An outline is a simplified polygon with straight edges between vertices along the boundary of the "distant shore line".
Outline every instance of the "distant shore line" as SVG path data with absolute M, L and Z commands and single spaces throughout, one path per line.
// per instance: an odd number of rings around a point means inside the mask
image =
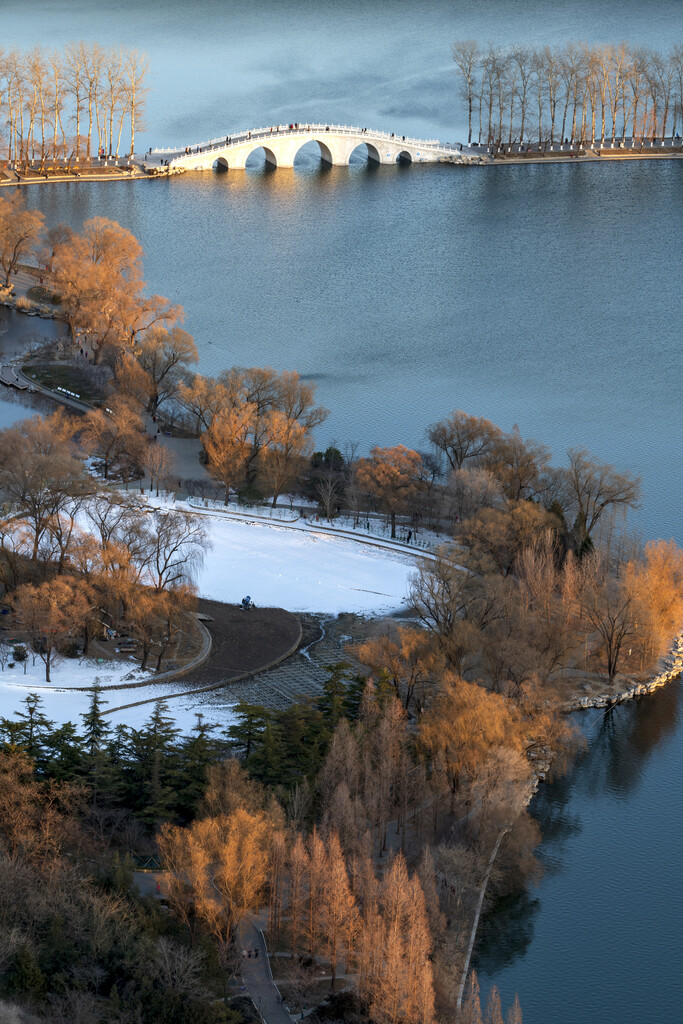
M 546 155 L 540 154 L 536 156 L 499 156 L 489 161 L 485 161 L 475 166 L 497 166 L 550 163 L 564 163 L 573 165 L 588 162 L 592 163 L 609 161 L 614 162 L 625 162 L 647 160 L 683 160 L 683 153 L 625 152 L 613 151 L 608 149 L 597 152 L 590 152 L 580 155 L 575 155 L 555 153 Z
M 465 149 L 464 145 L 459 159 L 441 159 L 439 163 L 452 166 L 483 167 L 494 167 L 564 163 L 570 165 L 610 161 L 615 162 L 683 160 L 683 152 L 632 151 L 607 147 L 578 153 L 547 152 L 543 153 L 513 154 L 499 153 L 492 156 L 483 146 L 478 154 L 476 147 L 468 153 L 470 160 L 462 160 L 462 154 Z M 13 179 L 0 177 L 0 188 L 24 187 L 67 183 L 76 184 L 92 182 L 148 181 L 188 172 L 184 169 L 170 168 L 159 168 L 154 174 L 129 170 L 103 174 L 57 174 L 46 177 L 25 178 L 17 176 Z

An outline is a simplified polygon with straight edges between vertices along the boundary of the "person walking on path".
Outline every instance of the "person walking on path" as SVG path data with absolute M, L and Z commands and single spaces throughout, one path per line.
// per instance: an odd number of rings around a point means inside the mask
M 244 918 L 239 926 L 237 935 L 238 947 L 248 952 L 243 960 L 241 972 L 243 982 L 254 1004 L 258 1007 L 265 1024 L 291 1024 L 291 1017 L 285 1010 L 279 999 L 279 993 L 273 982 L 266 950 L 260 930 L 249 918 Z

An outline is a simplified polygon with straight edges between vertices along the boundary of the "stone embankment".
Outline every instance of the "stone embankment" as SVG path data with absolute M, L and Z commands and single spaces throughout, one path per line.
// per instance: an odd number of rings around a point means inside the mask
M 675 638 L 669 652 L 660 662 L 661 671 L 649 682 L 635 683 L 616 694 L 602 694 L 574 699 L 565 703 L 563 710 L 567 713 L 594 708 L 604 708 L 608 711 L 617 705 L 633 698 L 647 695 L 683 676 L 683 632 Z M 547 749 L 532 756 L 533 764 L 533 772 L 531 792 L 529 798 L 536 792 L 541 781 L 545 780 L 552 767 L 556 752 Z
M 602 694 L 594 696 L 579 698 L 566 706 L 567 711 L 579 710 L 591 708 L 610 707 L 636 697 L 649 694 L 680 677 L 683 673 L 683 632 L 674 641 L 669 652 L 661 661 L 661 670 L 651 681 L 640 683 L 634 683 L 619 693 L 615 694 Z

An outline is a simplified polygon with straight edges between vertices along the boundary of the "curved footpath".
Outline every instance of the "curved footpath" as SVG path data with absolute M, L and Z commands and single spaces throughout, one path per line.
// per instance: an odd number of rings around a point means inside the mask
M 213 691 L 249 679 L 273 669 L 292 656 L 298 649 L 303 636 L 303 628 L 300 620 L 296 619 L 296 630 L 287 647 L 273 656 L 268 660 L 245 671 L 226 675 L 220 672 L 220 678 L 214 682 L 184 690 L 138 701 L 133 701 L 105 710 L 103 714 L 108 715 L 132 708 L 155 703 L 159 700 L 170 701 L 175 699 Z M 188 674 L 207 662 L 209 652 L 189 666 L 171 674 L 166 674 L 166 681 Z M 149 678 L 138 683 L 128 684 L 127 688 L 143 688 L 165 680 L 159 676 Z M 122 689 L 125 687 L 109 687 L 110 690 Z M 254 613 L 241 613 L 248 616 Z
M 301 532 L 318 533 L 350 540 L 363 545 L 378 548 L 419 559 L 435 559 L 436 555 L 425 549 L 416 547 L 395 539 L 384 538 L 349 529 L 337 528 L 331 524 L 327 525 L 299 516 L 295 519 L 288 520 L 256 515 L 254 513 L 237 511 L 226 508 L 208 508 L 196 503 L 199 499 L 190 498 L 186 501 L 195 513 L 205 516 L 262 526 L 269 526 Z

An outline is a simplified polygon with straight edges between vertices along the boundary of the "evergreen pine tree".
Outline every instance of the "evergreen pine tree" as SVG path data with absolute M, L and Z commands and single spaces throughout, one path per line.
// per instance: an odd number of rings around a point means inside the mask
M 344 703 L 344 713 L 350 720 L 355 722 L 359 716 L 360 708 L 367 680 L 365 675 L 361 673 L 357 673 L 349 678 Z
M 159 700 L 143 729 L 130 731 L 130 755 L 127 772 L 129 781 L 128 796 L 134 809 L 141 819 L 150 825 L 167 818 L 175 800 L 172 784 L 177 766 L 178 752 L 176 741 L 180 731 L 174 724 L 174 720 L 168 716 L 166 701 Z
M 39 694 L 31 692 L 21 702 L 25 709 L 16 712 L 16 716 L 22 725 L 20 742 L 27 754 L 36 762 L 36 766 L 39 771 L 44 770 L 44 753 L 45 743 L 54 723 L 48 719 L 41 709 L 43 701 Z
M 202 715 L 198 713 L 190 736 L 184 738 L 178 752 L 178 771 L 176 812 L 188 821 L 194 818 L 200 803 L 204 796 L 207 784 L 207 767 L 218 759 L 220 751 L 220 742 L 211 735 L 217 726 L 206 723 Z
M 265 726 L 261 742 L 253 751 L 247 763 L 248 771 L 257 779 L 267 785 L 276 785 L 281 783 L 283 758 L 284 753 L 282 733 L 280 728 L 269 720 Z
M 249 759 L 254 748 L 262 739 L 266 723 L 271 720 L 271 712 L 263 706 L 240 701 L 232 708 L 237 720 L 226 730 L 225 734 L 232 744 L 235 756 L 245 761 Z
M 349 667 L 348 663 L 342 662 L 328 667 L 328 677 L 323 684 L 323 695 L 318 702 L 318 707 L 322 713 L 325 725 L 329 733 L 333 733 L 341 717 L 346 717 L 346 703 L 348 692 L 348 678 L 346 674 Z
M 46 775 L 58 781 L 71 781 L 82 773 L 83 745 L 75 725 L 69 721 L 51 731 L 48 735 L 45 742 L 45 753 Z
M 102 714 L 102 706 L 108 702 L 102 700 L 100 684 L 96 681 L 94 687 L 88 691 L 90 699 L 88 711 L 81 715 L 84 728 L 82 739 L 85 749 L 82 764 L 83 779 L 90 789 L 91 797 L 94 804 L 115 802 L 121 791 L 120 773 L 112 761 L 106 746 L 111 732 L 111 727 Z
M 103 704 L 108 704 L 101 697 L 101 687 L 96 679 L 94 686 L 88 692 L 90 702 L 88 711 L 80 716 L 83 721 L 83 733 L 82 738 L 88 755 L 92 758 L 104 747 L 111 731 L 111 727 L 104 718 L 101 709 Z
M 282 785 L 293 786 L 305 777 L 312 781 L 320 768 L 329 739 L 324 724 L 322 713 L 313 701 L 296 703 L 274 715 L 274 723 L 282 740 L 282 748 L 280 756 L 281 780 Z

